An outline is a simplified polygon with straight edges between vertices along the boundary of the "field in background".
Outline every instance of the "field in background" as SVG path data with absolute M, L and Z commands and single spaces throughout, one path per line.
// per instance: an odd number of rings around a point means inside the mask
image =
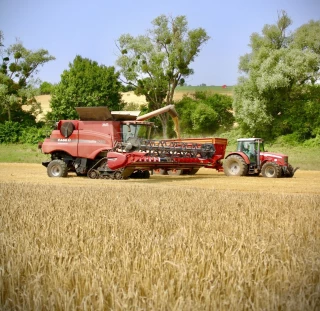
M 197 91 L 203 91 L 221 94 L 229 95 L 233 95 L 233 90 L 234 86 L 224 86 L 226 87 L 218 86 L 180 86 L 176 88 L 175 93 L 175 98 L 180 98 L 179 94 L 188 93 L 194 93 Z
M 181 100 L 184 95 L 188 95 L 192 94 L 197 91 L 207 91 L 221 94 L 232 95 L 233 90 L 233 86 L 231 86 L 224 88 L 220 86 L 188 86 L 186 87 L 177 87 L 174 96 L 175 101 Z M 144 95 L 140 96 L 135 95 L 133 91 L 122 93 L 122 100 L 128 104 L 132 103 L 140 105 L 146 105 L 147 103 Z M 51 95 L 41 95 L 36 97 L 36 101 L 40 102 L 43 112 L 41 116 L 44 116 L 47 112 L 51 110 L 50 107 L 50 103 Z
M 36 164 L 14 164 L 0 163 L 0 246 L 0 306 L 5 310 L 222 310 L 316 310 L 320 308 L 320 264 L 319 260 L 320 238 L 320 172 L 298 171 L 293 179 L 231 178 L 207 169 L 202 169 L 195 176 L 152 176 L 150 180 L 128 180 L 124 181 L 92 180 L 71 175 L 67 178 L 48 178 L 44 167 Z

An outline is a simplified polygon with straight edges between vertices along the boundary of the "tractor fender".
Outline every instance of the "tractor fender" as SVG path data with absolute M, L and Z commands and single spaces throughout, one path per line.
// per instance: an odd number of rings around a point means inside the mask
M 229 155 L 225 158 L 226 160 L 229 156 L 233 155 L 237 155 L 243 158 L 245 162 L 245 163 L 249 165 L 250 163 L 249 157 L 244 153 L 242 152 L 232 152 L 228 154 Z

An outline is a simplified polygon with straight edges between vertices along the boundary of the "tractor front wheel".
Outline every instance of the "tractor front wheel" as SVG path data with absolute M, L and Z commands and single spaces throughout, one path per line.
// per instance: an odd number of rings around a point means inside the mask
M 262 168 L 261 172 L 263 177 L 274 178 L 280 178 L 282 174 L 282 172 L 281 167 L 277 164 L 273 162 L 266 162 L 262 167 Z
M 50 162 L 47 167 L 47 173 L 49 177 L 67 177 L 68 173 L 68 168 L 66 163 L 62 160 L 54 160 Z
M 230 176 L 246 176 L 248 172 L 248 166 L 242 157 L 238 155 L 230 155 L 229 157 L 224 160 L 223 166 L 225 175 Z

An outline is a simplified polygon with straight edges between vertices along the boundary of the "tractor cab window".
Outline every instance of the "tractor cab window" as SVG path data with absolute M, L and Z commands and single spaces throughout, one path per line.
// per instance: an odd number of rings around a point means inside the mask
M 239 141 L 237 150 L 242 152 L 246 154 L 250 160 L 250 162 L 254 163 L 256 160 L 256 152 L 258 148 L 258 143 L 253 141 Z
M 256 150 L 258 150 L 258 144 L 259 146 L 260 150 L 260 152 L 264 152 L 265 150 L 264 151 L 264 146 L 263 141 L 262 143 L 261 141 L 259 145 L 258 143 L 258 142 L 255 143 L 256 147 Z
M 243 141 L 239 141 L 238 144 L 237 150 L 242 152 L 246 152 L 245 153 L 250 151 L 254 151 L 255 150 L 255 146 L 254 142 Z
M 150 125 L 138 124 L 131 124 L 127 123 L 129 124 L 123 124 L 122 127 L 122 137 L 124 142 L 127 142 L 129 138 L 140 138 L 149 139 L 151 130 L 151 126 Z

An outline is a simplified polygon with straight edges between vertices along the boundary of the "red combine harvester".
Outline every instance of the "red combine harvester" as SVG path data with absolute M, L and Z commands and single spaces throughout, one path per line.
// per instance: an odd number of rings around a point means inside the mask
M 119 179 L 134 178 L 150 178 L 150 171 L 173 174 L 195 174 L 201 167 L 212 168 L 223 172 L 222 164 L 228 139 L 218 138 L 199 138 L 156 140 L 150 139 L 151 130 L 155 125 L 151 122 L 144 121 L 163 113 L 169 113 L 176 122 L 178 117 L 173 105 L 170 105 L 139 117 L 139 112 L 110 112 L 107 107 L 94 107 L 76 108 L 81 120 L 63 120 L 59 121 L 49 137 L 40 146 L 42 152 L 51 156 L 50 160 L 42 163 L 47 169 L 48 177 L 66 177 L 69 171 L 73 171 L 78 175 L 87 176 L 92 179 L 101 178 Z

